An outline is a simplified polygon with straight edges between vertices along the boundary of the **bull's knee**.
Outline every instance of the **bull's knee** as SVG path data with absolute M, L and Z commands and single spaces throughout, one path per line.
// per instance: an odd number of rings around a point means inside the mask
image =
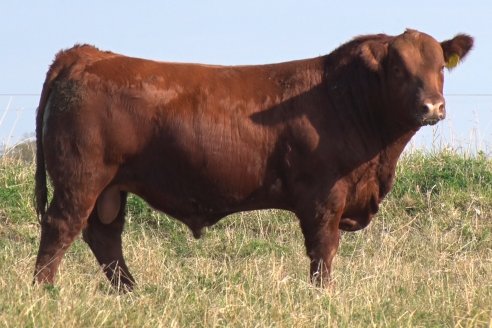
M 307 254 L 311 261 L 310 264 L 310 277 L 313 284 L 320 287 L 327 287 L 331 281 L 331 272 L 332 262 L 338 248 L 340 235 L 338 228 L 338 226 L 333 226 L 327 225 L 317 229 L 309 229 L 303 224 L 303 231 L 305 239 L 305 243 Z

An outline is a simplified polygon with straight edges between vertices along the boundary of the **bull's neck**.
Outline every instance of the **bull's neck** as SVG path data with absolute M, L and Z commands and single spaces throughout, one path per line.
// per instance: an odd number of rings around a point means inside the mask
M 346 141 L 345 148 L 350 149 L 357 143 L 357 151 L 354 151 L 354 160 L 359 163 L 365 163 L 369 161 L 377 161 L 377 178 L 380 183 L 380 196 L 383 197 L 388 192 L 392 185 L 397 162 L 405 147 L 419 128 L 406 125 L 394 115 L 397 108 L 390 108 L 385 101 L 384 85 L 381 81 L 381 77 L 354 63 L 355 69 L 348 64 L 345 68 L 335 67 L 333 76 L 330 76 L 330 70 L 326 71 L 327 76 L 325 81 L 331 109 L 331 118 L 341 122 L 340 131 L 344 137 L 349 136 L 350 139 Z
M 394 110 L 387 105 L 385 101 L 384 84 L 381 77 L 361 66 L 359 62 L 353 60 L 347 64 L 340 66 L 337 61 L 332 60 L 331 55 L 323 56 L 296 65 L 296 79 L 290 79 L 299 83 L 292 84 L 290 89 L 298 92 L 308 90 L 313 90 L 317 97 L 327 100 L 327 108 L 320 108 L 321 111 L 326 111 L 326 119 L 339 122 L 338 127 L 349 149 L 355 143 L 362 145 L 359 155 L 367 159 L 380 155 L 383 162 L 388 163 L 389 167 L 394 167 L 400 155 L 411 138 L 419 128 L 404 125 L 393 116 Z M 349 134 L 351 138 L 344 138 Z
M 325 73 L 324 88 L 328 96 L 331 109 L 331 116 L 348 125 L 344 129 L 355 135 L 354 137 L 373 151 L 376 144 L 378 153 L 383 150 L 393 154 L 400 153 L 411 138 L 420 127 L 407 125 L 398 115 L 399 108 L 393 108 L 386 100 L 388 96 L 385 91 L 384 77 L 371 71 L 357 60 L 353 60 L 348 64 L 340 66 L 325 67 Z

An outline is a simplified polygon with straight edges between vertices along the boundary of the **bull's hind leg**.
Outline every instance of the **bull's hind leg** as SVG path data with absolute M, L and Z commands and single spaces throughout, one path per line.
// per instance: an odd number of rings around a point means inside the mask
M 95 207 L 89 218 L 87 227 L 83 230 L 83 239 L 89 246 L 96 257 L 104 272 L 107 277 L 116 288 L 126 290 L 132 290 L 135 281 L 128 269 L 124 260 L 122 250 L 122 242 L 121 235 L 123 230 L 127 193 L 118 191 L 119 195 L 118 199 L 119 203 L 119 209 L 114 220 L 109 220 L 101 217 L 101 206 Z
M 78 197 L 72 196 L 74 194 L 69 192 L 61 194 L 55 194 L 46 213 L 41 219 L 41 233 L 40 244 L 35 267 L 35 277 L 39 283 L 48 283 L 52 284 L 60 262 L 64 254 L 75 238 L 81 231 L 95 202 L 95 197 L 91 197 L 86 194 Z

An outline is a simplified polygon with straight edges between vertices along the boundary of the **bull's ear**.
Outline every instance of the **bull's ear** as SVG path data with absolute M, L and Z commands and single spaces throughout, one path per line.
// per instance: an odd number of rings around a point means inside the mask
M 472 37 L 468 35 L 463 34 L 459 34 L 452 39 L 441 42 L 441 46 L 443 51 L 447 69 L 452 69 L 457 66 L 462 59 L 466 56 L 473 46 L 474 41 Z
M 377 71 L 381 68 L 381 64 L 382 60 L 386 57 L 388 50 L 388 45 L 389 44 L 375 41 L 367 41 L 361 45 L 361 57 L 365 64 L 373 71 Z

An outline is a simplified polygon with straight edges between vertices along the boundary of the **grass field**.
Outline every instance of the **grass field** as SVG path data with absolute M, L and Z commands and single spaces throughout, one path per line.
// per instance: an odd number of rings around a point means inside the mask
M 492 327 L 492 160 L 479 154 L 471 157 L 444 150 L 436 153 L 412 153 L 403 157 L 398 167 L 396 184 L 371 225 L 363 231 L 343 234 L 340 249 L 334 264 L 334 286 L 328 290 L 317 289 L 308 283 L 308 264 L 298 223 L 291 213 L 274 210 L 235 214 L 207 230 L 203 238 L 195 241 L 190 232 L 178 222 L 151 210 L 138 198 L 130 198 L 124 244 L 127 261 L 139 285 L 133 293 L 119 295 L 111 289 L 88 248 L 80 239 L 76 241 L 64 258 L 55 287 L 31 285 L 39 231 L 32 204 L 34 165 L 18 160 L 0 158 L 0 327 L 366 327 Z

